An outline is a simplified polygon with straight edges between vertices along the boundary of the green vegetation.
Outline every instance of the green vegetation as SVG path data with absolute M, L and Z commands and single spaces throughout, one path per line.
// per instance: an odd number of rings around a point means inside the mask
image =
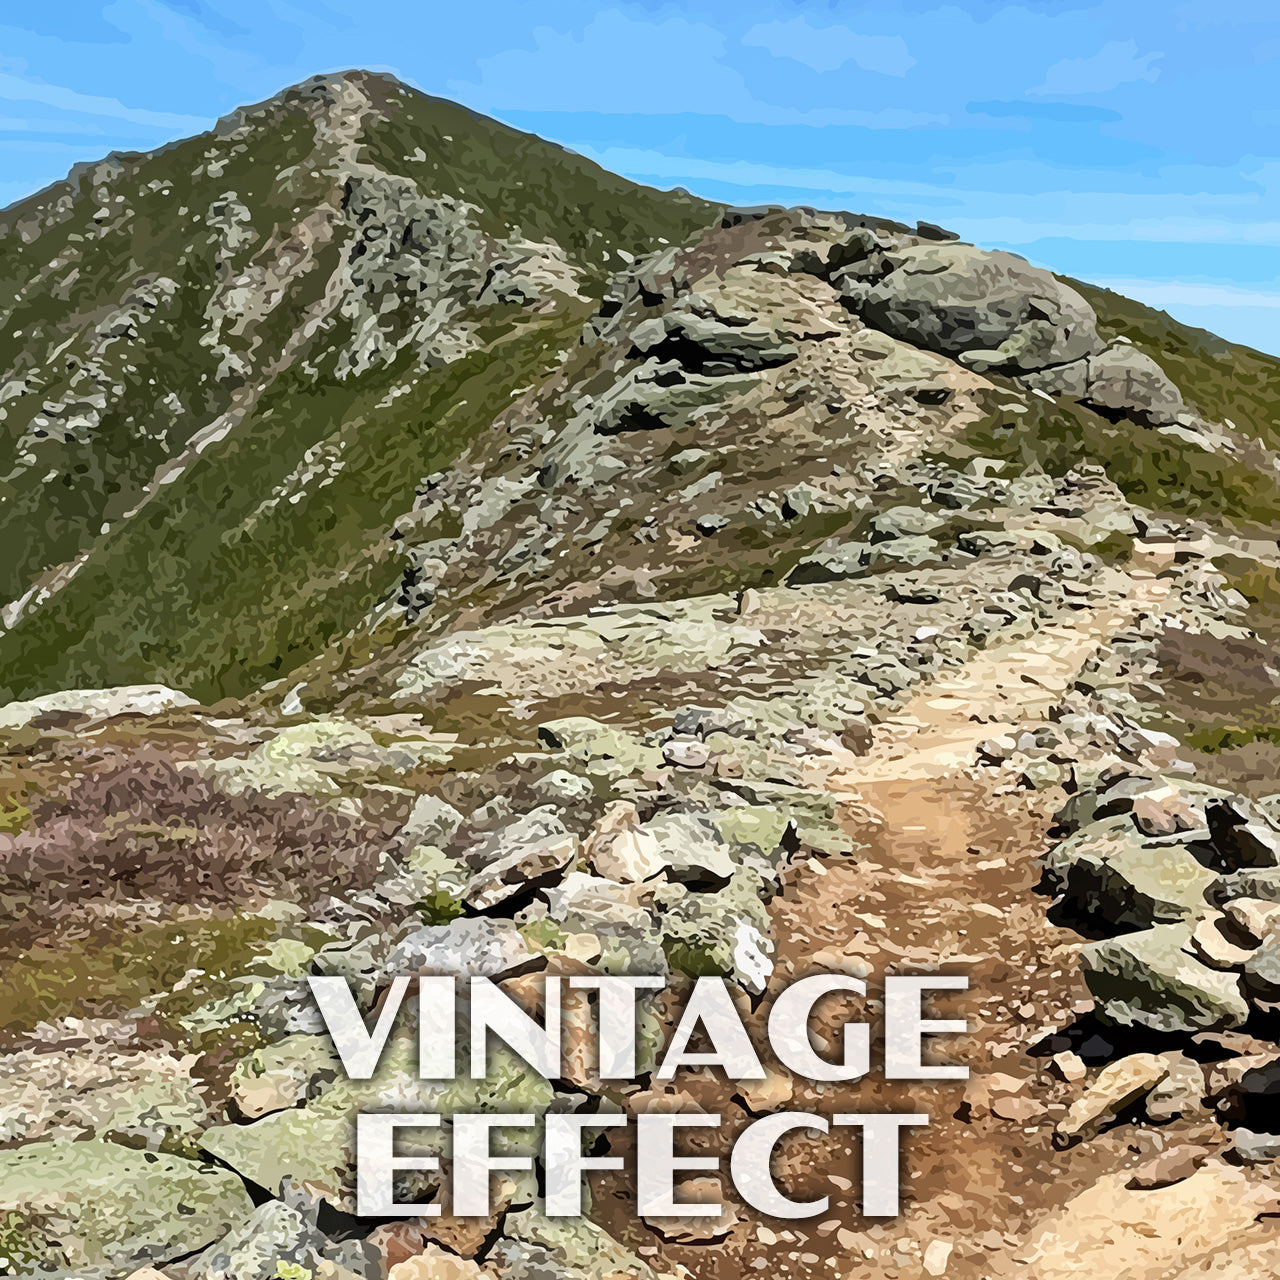
M 550 314 L 508 306 L 457 316 L 449 325 L 475 327 L 481 348 L 443 367 L 424 370 L 411 349 L 356 376 L 339 373 L 337 354 L 353 337 L 356 319 L 340 310 L 302 332 L 300 322 L 337 276 L 354 231 L 343 220 L 331 135 L 314 124 L 315 92 L 290 91 L 246 115 L 236 130 L 194 138 L 152 155 L 125 155 L 75 173 L 69 183 L 10 211 L 0 229 L 0 296 L 18 299 L 0 318 L 0 335 L 13 342 L 8 399 L 0 399 L 0 439 L 20 462 L 0 484 L 0 603 L 21 597 L 43 574 L 88 555 L 69 581 L 0 636 L 0 698 L 29 696 L 60 687 L 162 680 L 208 700 L 243 694 L 289 672 L 341 640 L 398 581 L 402 569 L 387 534 L 423 476 L 452 462 L 523 386 L 548 375 L 571 345 L 588 308 L 575 303 Z M 716 207 L 686 196 L 643 189 L 567 152 L 375 75 L 355 77 L 387 117 L 361 121 L 360 158 L 415 181 L 423 193 L 465 201 L 486 233 L 557 241 L 595 289 L 632 255 L 687 238 L 712 218 Z M 312 245 L 267 311 L 217 324 L 224 290 L 273 269 L 286 242 Z M 228 411 L 241 418 L 131 518 L 125 518 L 163 464 Z
M 1067 398 L 1050 403 L 1037 397 L 1019 397 L 1029 406 L 1025 414 L 999 408 L 1010 399 L 1006 391 L 993 396 L 991 410 L 936 456 L 956 463 L 978 456 L 1010 461 L 1020 468 L 1039 467 L 1052 476 L 1061 476 L 1082 463 L 1099 464 L 1128 500 L 1153 510 L 1248 527 L 1280 523 L 1280 488 L 1274 475 L 1251 465 L 1239 457 L 1210 451 L 1179 434 L 1141 427 L 1126 418 L 1117 423 Z
M 1214 422 L 1228 421 L 1270 448 L 1280 448 L 1280 359 L 1219 338 L 1212 333 L 1179 323 L 1166 314 L 1107 290 L 1070 280 L 1070 284 L 1084 295 L 1097 312 L 1100 332 L 1107 338 L 1124 337 L 1159 363 L 1203 416 Z
M 370 128 L 366 153 L 377 165 L 410 176 L 425 194 L 464 199 L 479 207 L 478 222 L 490 234 L 507 237 L 515 228 L 526 238 L 558 242 L 571 260 L 599 278 L 621 266 L 624 258 L 649 252 L 660 243 L 683 243 L 716 218 L 721 207 L 680 192 L 658 192 L 607 172 L 589 160 L 542 140 L 531 146 L 530 136 L 448 101 L 394 89 L 384 97 L 389 119 Z

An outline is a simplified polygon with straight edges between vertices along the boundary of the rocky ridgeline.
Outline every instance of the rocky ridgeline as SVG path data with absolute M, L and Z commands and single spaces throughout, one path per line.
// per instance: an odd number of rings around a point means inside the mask
M 248 636 L 270 636 L 359 583 L 357 612 L 325 614 L 306 649 L 271 648 L 267 688 L 210 706 L 161 683 L 57 692 L 0 707 L 4 765 L 0 889 L 14 922 L 0 1086 L 0 1271 L 67 1280 L 478 1280 L 655 1280 L 667 1248 L 726 1241 L 735 1223 L 642 1223 L 634 1252 L 593 1222 L 547 1219 L 534 1176 L 505 1182 L 490 1220 L 355 1218 L 354 1118 L 360 1111 L 639 1110 L 656 1100 L 644 1077 L 665 1032 L 662 1000 L 642 1003 L 641 1080 L 603 1088 L 591 1057 L 588 1006 L 566 1001 L 567 1074 L 548 1083 L 503 1056 L 487 1081 L 418 1082 L 413 1019 L 397 1029 L 379 1074 L 349 1081 L 340 1070 L 306 979 L 342 976 L 371 1015 L 400 975 L 486 976 L 533 1009 L 548 974 L 723 975 L 745 1005 L 794 975 L 775 922 L 799 876 L 873 884 L 892 862 L 858 777 L 921 785 L 922 805 L 981 804 L 1009 794 L 1058 818 L 1042 860 L 1043 886 L 1094 1002 L 1067 1026 L 1052 996 L 992 995 L 1056 1030 L 997 1046 L 1011 1071 L 1033 1051 L 1071 1096 L 1053 1122 L 1063 1153 L 1131 1120 L 1219 1119 L 1242 1165 L 1277 1155 L 1275 1018 L 1280 1002 L 1280 803 L 1197 782 L 1179 738 L 1155 728 L 1169 634 L 1254 642 L 1218 562 L 1275 572 L 1274 538 L 1246 541 L 1178 512 L 1180 467 L 1253 466 L 1262 491 L 1276 459 L 1240 427 L 1207 421 L 1156 361 L 1110 331 L 1080 291 L 1008 254 L 982 252 L 935 228 L 802 210 L 734 210 L 690 238 L 693 205 L 672 197 L 670 244 L 629 224 L 600 246 L 562 217 L 549 240 L 478 202 L 435 190 L 453 133 L 394 162 L 378 141 L 423 104 L 383 77 L 327 77 L 226 122 L 198 158 L 200 247 L 223 265 L 188 299 L 165 276 L 131 283 L 86 343 L 83 375 L 62 379 L 51 320 L 0 391 L 31 468 L 54 446 L 90 446 L 131 394 L 119 363 L 158 358 L 177 309 L 204 317 L 192 351 L 210 385 L 197 435 L 158 446 L 184 404 L 157 400 L 154 449 L 127 467 L 130 505 L 216 479 L 220 443 L 294 432 L 227 414 L 296 375 L 318 403 L 348 396 L 356 414 L 293 458 L 214 541 L 287 560 L 288 600 L 250 599 L 260 632 L 222 618 L 195 639 L 251 665 Z M 87 173 L 29 206 L 11 232 L 46 248 L 96 201 L 93 236 L 69 243 L 47 270 L 70 270 L 169 196 L 165 185 L 129 193 L 156 158 L 136 156 Z M 916 965 L 985 923 L 1029 912 L 977 878 L 919 936 L 875 911 L 858 917 Z M 4 622 L 22 660 L 106 646 L 73 634 L 46 645 L 29 629 L 94 576 L 98 545 L 8 609 Z M 1217 1139 L 1097 1182 L 1084 1239 L 1107 1239 L 1108 1196 L 1191 1181 Z M 1085 441 L 1127 433 L 1175 471 L 1141 491 L 1087 451 Z M 286 127 L 292 151 L 271 198 L 300 195 L 262 220 L 251 193 L 246 151 Z M 413 438 L 438 421 L 450 437 L 361 463 L 353 442 L 403 410 Z M 370 496 L 380 499 L 373 542 L 331 547 L 332 514 Z M 1232 1170 L 1195 1183 L 1252 1218 L 1257 1189 Z M 502 392 L 480 422 L 453 416 L 485 379 L 447 382 L 468 361 Z M 1026 1126 L 1048 1109 L 1013 1086 L 989 1115 Z M 1009 950 L 1042 962 L 1043 901 Z M 769 1110 L 791 1086 L 776 1078 L 737 1099 L 751 1115 Z M 1033 1126 L 981 1154 L 991 1170 L 1020 1159 Z M 547 359 L 522 362 L 492 336 L 507 322 Z M 322 508 L 315 563 L 288 521 Z M 939 1236 L 919 1254 L 927 1275 L 945 1274 L 952 1247 Z M 831 1221 L 848 1260 L 876 1240 Z M 949 871 L 925 860 L 901 884 L 939 885 Z M 608 175 L 592 174 L 587 196 L 607 203 Z M 164 597 L 127 611 L 168 616 Z

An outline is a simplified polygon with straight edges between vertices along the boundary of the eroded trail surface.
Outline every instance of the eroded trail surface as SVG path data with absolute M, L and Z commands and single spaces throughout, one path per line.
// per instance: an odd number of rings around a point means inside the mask
M 797 867 L 772 909 L 780 954 L 771 993 L 808 971 L 839 969 L 868 979 L 867 1005 L 854 1016 L 875 1016 L 885 973 L 959 974 L 969 978 L 968 992 L 938 996 L 935 1016 L 966 1018 L 969 1034 L 937 1039 L 938 1057 L 970 1067 L 969 1082 L 885 1083 L 874 1055 L 872 1076 L 850 1088 L 772 1078 L 759 1097 L 740 1093 L 736 1101 L 755 1111 L 786 1096 L 789 1106 L 817 1111 L 924 1111 L 932 1120 L 904 1143 L 902 1217 L 883 1222 L 859 1217 L 860 1156 L 844 1130 L 784 1147 L 779 1173 L 798 1199 L 837 1189 L 826 1214 L 801 1222 L 738 1223 L 714 1256 L 693 1246 L 666 1255 L 706 1277 L 731 1273 L 863 1277 L 1140 1277 L 1273 1275 L 1280 1247 L 1256 1215 L 1273 1201 L 1265 1179 L 1217 1162 L 1221 1131 L 1201 1118 L 1176 1117 L 1160 1128 L 1119 1130 L 1063 1151 L 1054 1131 L 1081 1086 L 1063 1080 L 1050 1055 L 1071 1046 L 1085 1058 L 1116 1054 L 1091 1018 L 1092 1001 L 1078 971 L 1079 935 L 1051 923 L 1035 887 L 1058 793 L 1018 788 L 1005 770 L 974 767 L 978 744 L 999 734 L 1033 733 L 1049 721 L 1086 663 L 1139 615 L 1159 610 L 1169 592 L 1167 582 L 1138 578 L 1120 602 L 997 648 L 929 683 L 879 730 L 864 756 L 826 757 L 815 769 L 841 801 L 841 817 L 864 847 L 856 857 L 811 859 Z M 1153 1187 L 1129 1185 L 1153 1167 L 1180 1160 L 1184 1179 Z M 733 1103 L 709 1086 L 699 1103 L 732 1111 Z M 828 1011 L 832 1030 L 850 1008 Z

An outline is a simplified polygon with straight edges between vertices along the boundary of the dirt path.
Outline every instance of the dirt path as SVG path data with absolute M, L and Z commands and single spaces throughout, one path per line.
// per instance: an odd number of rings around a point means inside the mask
M 767 1103 L 708 1080 L 688 1090 L 705 1109 L 722 1111 L 730 1135 L 755 1112 L 779 1106 L 817 1111 L 924 1111 L 932 1117 L 928 1128 L 914 1131 L 904 1147 L 903 1213 L 890 1221 L 859 1216 L 860 1157 L 841 1132 L 816 1140 L 796 1140 L 782 1150 L 779 1179 L 799 1199 L 839 1189 L 824 1217 L 795 1223 L 742 1219 L 714 1251 L 697 1245 L 663 1247 L 662 1261 L 682 1264 L 698 1277 L 831 1275 L 851 1280 L 944 1275 L 954 1280 L 1075 1275 L 1075 1270 L 1028 1269 L 1021 1259 L 1040 1220 L 1102 1177 L 1127 1170 L 1176 1142 L 1212 1143 L 1211 1125 L 1179 1120 L 1157 1132 L 1124 1127 L 1064 1153 L 1053 1146 L 1053 1126 L 1077 1091 L 1045 1070 L 1049 1060 L 1028 1051 L 1092 1007 L 1075 962 L 1080 938 L 1048 923 L 1035 865 L 1060 794 L 1015 789 L 1007 773 L 973 768 L 976 744 L 999 733 L 1043 723 L 1089 658 L 1140 613 L 1159 608 L 1170 588 L 1163 580 L 1135 579 L 1123 597 L 1017 642 L 991 649 L 963 668 L 936 679 L 879 729 L 869 754 L 814 762 L 814 776 L 840 797 L 846 826 L 865 847 L 852 858 L 812 859 L 796 868 L 772 908 L 779 949 L 773 991 L 809 970 L 842 969 L 868 977 L 868 998 L 854 1015 L 874 1016 L 885 972 L 963 974 L 970 991 L 940 998 L 937 1016 L 966 1017 L 970 1033 L 939 1042 L 940 1057 L 970 1066 L 971 1081 L 938 1085 L 885 1083 L 875 1046 L 871 1076 L 855 1085 L 818 1087 L 783 1081 Z M 851 1012 L 849 1004 L 826 1012 L 831 1031 Z

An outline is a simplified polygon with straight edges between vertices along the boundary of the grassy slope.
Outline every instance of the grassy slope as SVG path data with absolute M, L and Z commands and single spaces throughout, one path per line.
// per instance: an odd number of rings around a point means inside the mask
M 24 587 L 32 572 L 94 544 L 91 562 L 53 601 L 0 637 L 0 698 L 28 696 L 61 687 L 160 679 L 208 699 L 245 692 L 296 667 L 355 624 L 399 576 L 385 539 L 392 519 L 411 505 L 417 480 L 453 460 L 520 387 L 550 371 L 586 314 L 582 307 L 534 320 L 516 312 L 490 317 L 490 347 L 444 369 L 418 374 L 408 358 L 343 382 L 332 375 L 329 359 L 309 374 L 296 365 L 276 380 L 244 424 L 131 521 L 93 539 L 101 520 L 123 509 L 160 459 L 138 442 L 136 429 L 153 397 L 176 385 L 185 402 L 205 393 L 210 358 L 202 346 L 203 296 L 176 299 L 171 314 L 156 318 L 167 338 L 135 374 L 141 387 L 115 431 L 96 434 L 89 445 L 50 449 L 69 469 L 81 465 L 79 483 L 25 487 L 12 495 L 12 524 L 28 533 L 26 554 L 8 565 L 10 587 Z M 426 193 L 460 197 L 482 208 L 477 218 L 490 233 L 557 239 L 594 280 L 619 266 L 618 251 L 634 254 L 686 238 L 710 219 L 715 206 L 638 187 L 584 160 L 449 104 L 405 91 L 379 76 L 365 82 L 390 115 L 367 137 L 366 158 L 416 179 Z M 213 192 L 175 190 L 212 143 L 206 136 L 144 160 L 120 187 L 137 206 L 130 236 L 92 245 L 94 292 L 68 303 L 33 290 L 29 303 L 46 329 L 69 325 L 118 296 L 144 263 L 150 273 L 210 272 L 208 240 L 180 225 L 162 226 L 136 186 L 160 176 L 176 186 L 164 207 L 200 208 L 232 188 L 273 226 L 302 212 L 298 191 L 281 208 L 277 169 L 298 159 L 291 120 L 280 134 L 254 140 L 250 173 L 226 171 Z M 340 466 L 328 482 L 271 502 L 272 490 L 289 486 L 309 449 Z M 95 205 L 93 201 L 33 246 L 43 262 L 65 247 Z M 31 252 L 1 259 L 5 278 L 20 292 L 33 273 Z M 188 436 L 223 406 L 211 403 L 187 420 Z M 277 315 L 297 314 L 300 297 Z
M 1158 512 L 1201 519 L 1255 534 L 1280 527 L 1280 487 L 1273 472 L 1259 467 L 1256 459 L 1207 451 L 1190 440 L 1138 426 L 1125 418 L 1117 422 L 1067 400 L 1050 404 L 1033 396 L 1027 414 L 1011 415 L 998 407 L 1010 398 L 1002 392 L 992 398 L 992 411 L 946 454 L 957 459 L 976 455 L 1009 459 L 1018 466 L 1037 465 L 1052 475 L 1062 475 L 1083 461 L 1099 464 L 1131 501 Z M 1160 363 L 1180 387 L 1188 403 L 1210 421 L 1228 421 L 1264 449 L 1280 449 L 1280 359 L 1226 341 L 1117 294 L 1069 280 L 1096 308 L 1104 337 L 1125 337 Z
M 140 279 L 165 277 L 177 283 L 178 293 L 141 326 L 139 339 L 112 341 L 98 361 L 108 376 L 126 386 L 121 408 L 110 410 L 86 440 L 47 439 L 28 443 L 34 462 L 0 486 L 0 599 L 19 596 L 37 572 L 67 560 L 91 541 L 101 525 L 127 510 L 156 467 L 188 438 L 227 407 L 231 389 L 218 383 L 214 353 L 201 343 L 204 310 L 217 282 L 217 233 L 203 220 L 207 210 L 223 193 L 233 190 L 255 211 L 255 227 L 263 237 L 291 224 L 330 184 L 315 178 L 290 186 L 275 181 L 280 170 L 303 160 L 313 148 L 314 130 L 309 121 L 282 111 L 260 128 L 251 148 L 236 153 L 232 141 L 202 135 L 150 156 L 125 157 L 126 175 L 108 190 L 124 195 L 130 212 L 123 227 L 99 236 L 94 217 L 100 206 L 87 173 L 73 184 L 75 203 L 71 216 L 26 245 L 17 233 L 0 236 L 0 297 L 17 299 L 7 322 L 0 326 L 0 345 L 21 377 L 57 347 L 59 361 L 39 373 L 38 393 L 7 403 L 0 444 L 9 460 L 19 451 L 34 413 L 68 387 L 73 363 L 83 363 L 95 342 L 94 329 Z M 224 161 L 219 176 L 195 175 L 210 154 Z M 286 334 L 263 332 L 264 350 L 276 349 Z M 176 414 L 163 403 L 172 392 L 182 406 Z M 286 313 L 302 303 L 296 296 L 283 305 Z M 20 205 L 6 216 L 15 222 L 24 210 Z M 54 261 L 68 265 L 48 271 Z

